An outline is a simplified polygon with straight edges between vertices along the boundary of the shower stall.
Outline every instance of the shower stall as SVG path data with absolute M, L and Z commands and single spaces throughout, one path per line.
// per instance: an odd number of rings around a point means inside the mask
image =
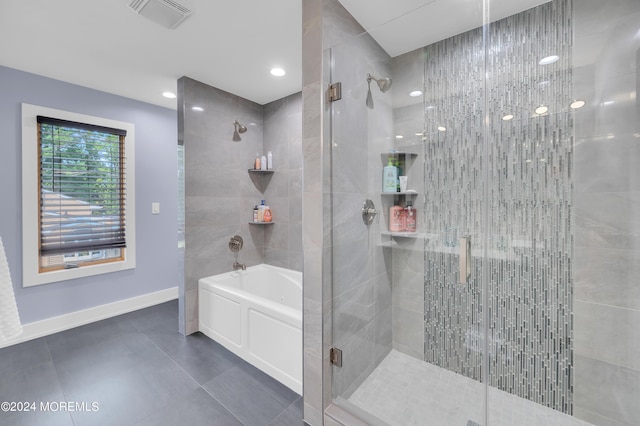
M 640 419 L 640 284 L 635 273 L 640 270 L 640 106 L 636 96 L 640 80 L 640 1 L 568 0 L 539 1 L 453 0 L 455 15 L 447 13 L 445 1 L 425 1 L 413 9 L 337 42 L 324 51 L 325 78 L 332 87 L 341 86 L 341 98 L 326 103 L 323 166 L 327 173 L 328 272 L 330 284 L 326 289 L 325 330 L 333 352 L 324 385 L 330 388 L 328 420 L 347 423 L 339 413 L 347 413 L 373 425 L 633 425 Z M 390 165 L 408 182 L 402 192 L 383 191 L 383 167 Z M 391 226 L 399 210 L 416 214 L 416 229 Z M 347 12 L 355 2 L 344 0 L 325 20 Z

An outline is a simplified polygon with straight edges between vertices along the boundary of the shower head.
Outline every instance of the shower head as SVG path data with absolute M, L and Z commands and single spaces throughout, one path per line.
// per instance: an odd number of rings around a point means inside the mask
M 370 87 L 370 84 L 372 80 L 376 82 L 381 92 L 384 93 L 388 91 L 391 88 L 392 82 L 391 78 L 381 78 L 379 79 L 369 74 L 367 76 L 368 89 L 366 101 L 366 107 L 373 109 L 374 105 Z
M 375 77 L 368 73 L 367 80 L 369 84 L 371 80 L 376 81 L 376 82 L 381 92 L 384 93 L 388 91 L 391 87 L 392 83 L 392 79 L 390 78 L 381 78 L 379 79 Z
M 247 127 L 235 120 L 234 123 L 233 123 L 236 129 L 239 133 L 244 133 L 247 131 Z
M 234 120 L 233 125 L 234 125 L 234 129 L 233 140 L 236 141 L 241 141 L 240 134 L 247 132 L 247 127 L 236 120 Z

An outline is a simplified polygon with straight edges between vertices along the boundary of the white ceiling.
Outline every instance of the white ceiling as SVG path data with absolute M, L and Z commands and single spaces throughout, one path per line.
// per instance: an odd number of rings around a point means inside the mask
M 177 79 L 186 76 L 259 103 L 264 104 L 301 90 L 301 0 L 258 1 L 254 0 L 177 0 L 194 13 L 176 28 L 169 30 L 135 13 L 129 6 L 132 0 L 0 0 L 0 65 L 6 66 L 175 109 L 177 101 L 162 98 L 162 91 L 177 91 Z M 271 75 L 269 70 L 275 66 L 283 67 L 288 73 L 280 79 Z
M 180 4 L 194 12 L 174 30 L 169 30 L 135 13 L 129 6 L 132 0 L 105 0 L 99 1 L 77 0 L 0 0 L 0 64 L 9 67 L 175 109 L 176 101 L 161 97 L 163 91 L 176 91 L 176 79 L 186 76 L 261 104 L 270 102 L 301 90 L 301 0 L 179 0 Z M 482 25 L 482 13 L 478 0 L 339 0 L 392 57 Z M 492 21 L 545 2 L 547 0 L 492 0 L 490 14 Z M 288 71 L 284 77 L 273 77 L 269 72 L 276 65 Z
M 339 0 L 344 6 L 373 37 L 390 56 L 394 57 L 441 40 L 482 26 L 484 18 L 489 22 L 493 22 L 550 1 L 551 0 L 491 0 L 488 4 L 487 9 L 483 11 L 483 1 L 479 0 L 398 0 L 388 1 Z

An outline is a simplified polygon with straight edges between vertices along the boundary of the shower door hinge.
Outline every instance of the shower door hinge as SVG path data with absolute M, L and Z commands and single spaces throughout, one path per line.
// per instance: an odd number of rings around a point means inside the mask
M 336 101 L 341 99 L 341 82 L 337 82 L 329 86 L 329 101 L 332 102 Z
M 342 367 L 342 351 L 339 349 L 335 348 L 331 348 L 330 351 L 330 364 L 338 367 Z

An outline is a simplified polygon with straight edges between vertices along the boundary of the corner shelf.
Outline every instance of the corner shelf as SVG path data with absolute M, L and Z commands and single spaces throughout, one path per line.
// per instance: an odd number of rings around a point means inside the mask
M 394 232 L 384 231 L 386 232 L 381 232 L 381 235 L 386 236 L 388 236 L 394 238 L 398 237 L 415 239 L 424 238 L 424 235 L 421 234 L 417 232 Z
M 417 153 L 398 151 L 395 152 L 381 153 L 381 157 L 383 164 L 387 163 L 389 158 L 397 158 L 401 156 L 402 156 L 414 159 L 419 155 Z
M 263 174 L 271 174 L 275 172 L 275 170 L 271 169 L 264 170 L 260 169 L 248 169 L 249 174 L 250 173 Z
M 275 223 L 273 222 L 248 222 L 249 225 L 257 225 L 261 226 L 266 225 L 272 225 Z
M 411 195 L 416 196 L 418 195 L 418 192 L 381 192 L 381 195 L 384 196 L 396 196 L 398 195 L 413 196 Z

